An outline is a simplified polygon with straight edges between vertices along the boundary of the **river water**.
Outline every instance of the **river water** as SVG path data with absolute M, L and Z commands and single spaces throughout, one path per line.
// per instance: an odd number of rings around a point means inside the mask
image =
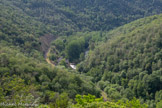
M 74 63 L 70 63 L 70 67 L 75 70 L 76 70 L 76 65 Z M 86 51 L 85 52 L 85 58 L 88 56 L 89 50 L 88 50 Z

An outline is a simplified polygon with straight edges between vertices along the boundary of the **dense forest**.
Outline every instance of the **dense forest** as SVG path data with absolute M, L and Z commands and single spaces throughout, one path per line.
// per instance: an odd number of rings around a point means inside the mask
M 162 108 L 162 13 L 162 0 L 86 0 L 0 0 L 0 107 L 19 108 L 31 107 L 46 108 Z
M 47 25 L 48 24 L 54 27 L 54 28 L 58 34 L 64 34 L 68 35 L 73 33 L 75 31 L 92 31 L 105 30 L 109 30 L 124 24 L 132 21 L 139 18 L 155 14 L 158 14 L 162 12 L 161 8 L 162 4 L 161 0 L 129 0 L 114 0 L 116 1 L 110 0 L 13 0 L 15 1 L 9 0 L 1 0 L 1 4 L 14 7 L 21 11 L 25 14 Z
M 162 23 L 162 15 L 158 15 L 160 16 L 155 16 L 146 18 L 139 20 L 118 28 L 110 32 L 114 37 L 106 42 L 100 45 L 88 55 L 88 57 L 83 62 L 79 64 L 78 69 L 80 72 L 84 72 L 88 75 L 93 76 L 93 82 L 97 82 L 99 87 L 107 93 L 112 98 L 117 99 L 125 98 L 132 99 L 134 96 L 140 98 L 145 101 L 153 107 L 155 107 L 154 104 L 158 101 L 160 101 L 162 86 L 161 76 L 162 74 L 162 63 L 161 65 L 162 59 L 162 32 L 161 30 L 162 26 L 161 21 Z

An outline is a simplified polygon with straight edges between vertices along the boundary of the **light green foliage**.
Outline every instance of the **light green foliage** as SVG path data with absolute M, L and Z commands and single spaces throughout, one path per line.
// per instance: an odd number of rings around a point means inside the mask
M 39 105 L 38 108 L 51 108 L 47 105 Z
M 130 101 L 126 100 L 128 101 L 125 102 L 121 100 L 117 102 L 113 102 L 109 101 L 104 102 L 102 98 L 95 98 L 95 96 L 89 94 L 87 95 L 82 95 L 84 96 L 78 95 L 77 94 L 75 99 L 77 103 L 78 104 L 72 105 L 69 106 L 72 108 L 147 108 L 147 105 L 145 104 L 141 104 L 139 100 L 135 98 L 134 98 Z
M 89 94 L 87 95 L 82 95 L 84 96 L 78 95 L 76 95 L 75 101 L 78 103 L 74 106 L 79 106 L 86 107 L 89 103 L 93 103 L 96 102 L 94 103 L 103 102 L 103 99 L 101 98 L 97 98 L 96 100 L 95 96 Z
M 161 108 L 162 106 L 162 99 L 161 101 L 157 103 L 156 108 Z
M 134 98 L 130 101 L 127 100 L 126 102 L 119 101 L 117 102 L 118 104 L 126 106 L 126 108 L 145 108 L 149 107 L 145 104 L 141 104 L 139 100 L 135 98 Z

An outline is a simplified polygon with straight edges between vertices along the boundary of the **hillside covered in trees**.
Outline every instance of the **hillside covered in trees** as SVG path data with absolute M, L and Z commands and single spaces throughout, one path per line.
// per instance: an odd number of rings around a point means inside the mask
M 65 34 L 67 35 L 71 34 L 75 31 L 92 31 L 105 30 L 109 30 L 124 24 L 132 21 L 139 18 L 155 14 L 158 14 L 162 12 L 161 5 L 162 7 L 162 1 L 160 0 L 114 0 L 62 0 L 11 0 L 1 0 L 1 4 L 5 4 L 8 6 L 16 7 L 17 9 L 21 11 L 25 14 L 47 25 L 48 24 L 52 26 L 53 26 L 57 33 L 61 34 Z
M 85 60 L 78 66 L 78 70 L 87 74 L 93 77 L 93 82 L 97 82 L 99 87 L 103 90 L 112 98 L 117 99 L 126 98 L 131 99 L 134 97 L 140 98 L 145 101 L 153 107 L 156 102 L 160 101 L 161 97 L 162 83 L 162 62 L 162 30 L 161 32 L 162 24 L 162 15 L 158 16 L 154 16 L 142 19 L 136 21 L 111 31 L 110 30 L 110 34 L 114 36 L 105 43 L 99 45 L 96 49 L 91 52 Z
M 162 106 L 162 32 L 162 0 L 1 0 L 0 3 L 0 107 L 9 107 L 13 108 L 26 107 L 34 105 L 39 108 L 105 108 L 109 107 L 116 108 L 161 108 Z M 71 64 L 76 65 L 76 69 L 70 67 Z M 9 106 L 4 105 L 13 104 Z

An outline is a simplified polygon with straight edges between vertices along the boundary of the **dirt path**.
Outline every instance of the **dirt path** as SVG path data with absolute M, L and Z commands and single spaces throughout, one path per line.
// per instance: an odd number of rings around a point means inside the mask
M 101 92 L 101 96 L 102 96 L 104 101 L 108 101 L 107 94 L 107 93 L 102 90 L 97 86 L 96 86 Z
M 45 58 L 48 64 L 50 64 L 53 68 L 55 66 L 50 60 L 49 58 L 50 52 L 51 49 L 49 48 L 46 54 Z
M 49 48 L 45 55 L 45 59 L 47 63 L 51 65 L 53 67 L 55 67 L 55 64 L 50 61 L 52 60 L 49 59 L 51 48 Z M 107 94 L 105 92 L 101 90 L 101 94 L 104 100 L 104 101 L 108 101 Z M 98 86 L 97 88 L 99 88 Z
M 103 91 L 101 89 L 101 94 L 104 100 L 104 101 L 108 101 L 107 94 Z

